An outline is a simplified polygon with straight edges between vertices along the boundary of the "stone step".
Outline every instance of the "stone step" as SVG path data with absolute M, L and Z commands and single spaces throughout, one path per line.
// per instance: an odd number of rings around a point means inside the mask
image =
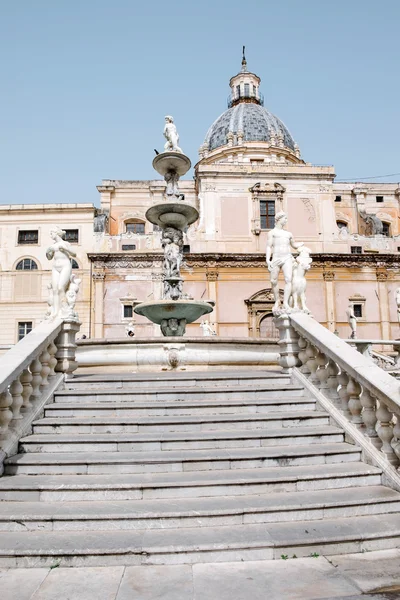
M 195 401 L 165 402 L 161 404 L 154 403 L 134 402 L 125 401 L 121 403 L 117 400 L 110 402 L 91 402 L 87 400 L 78 400 L 74 402 L 58 402 L 45 406 L 45 417 L 69 417 L 73 416 L 86 417 L 124 417 L 155 416 L 212 415 L 254 413 L 291 412 L 297 410 L 315 411 L 316 403 L 314 399 L 303 396 L 295 398 L 291 397 L 271 399 L 260 399 L 248 401 L 231 399 L 227 400 L 199 399 Z
M 215 372 L 203 371 L 195 372 L 179 372 L 130 374 L 76 375 L 66 382 L 66 388 L 70 390 L 116 389 L 125 388 L 134 389 L 142 386 L 147 388 L 172 387 L 186 387 L 220 386 L 263 385 L 272 383 L 290 385 L 290 375 L 286 375 L 279 372 L 269 371 L 228 371 Z
M 130 433 L 200 431 L 259 429 L 274 427 L 295 427 L 299 425 L 305 426 L 316 425 L 329 425 L 329 415 L 321 411 L 306 412 L 297 411 L 290 413 L 286 412 L 261 415 L 250 414 L 213 416 L 196 416 L 136 417 L 92 418 L 73 417 L 65 418 L 46 418 L 38 420 L 33 423 L 33 434 L 56 433 L 62 434 L 75 433 L 79 434 L 88 433 Z
M 0 479 L 0 501 L 42 501 L 46 502 L 108 500 L 138 500 L 195 498 L 217 496 L 231 496 L 331 489 L 360 487 L 370 485 L 381 485 L 381 469 L 361 463 L 351 463 L 312 465 L 293 467 L 232 470 L 134 474 L 82 475 L 39 475 L 35 476 L 25 475 L 5 476 Z
M 225 400 L 229 399 L 244 400 L 249 400 L 275 398 L 300 397 L 304 395 L 304 388 L 298 385 L 272 384 L 265 385 L 245 385 L 230 387 L 226 386 L 176 389 L 170 387 L 164 388 L 158 388 L 146 387 L 130 389 L 121 389 L 117 390 L 100 388 L 96 390 L 59 390 L 54 393 L 55 402 L 75 402 L 89 399 L 93 402 L 112 402 L 116 400 L 120 402 L 126 401 L 155 402 L 204 400 L 207 396 L 215 400 Z
M 145 452 L 111 452 L 45 453 L 28 453 L 15 455 L 7 459 L 5 467 L 6 474 L 28 474 L 32 475 L 47 474 L 70 474 L 143 473 L 193 471 L 202 471 L 297 466 L 360 461 L 362 451 L 356 446 L 346 443 L 335 443 L 333 444 L 315 444 L 283 446 L 268 446 L 260 448 L 197 450 Z
M 36 502 L 3 502 L 1 506 L 0 521 L 0 531 L 72 531 L 121 530 L 193 527 L 227 526 L 257 523 L 279 523 L 303 520 L 315 520 L 366 515 L 389 514 L 400 510 L 400 494 L 383 486 L 370 486 L 351 489 L 339 489 L 324 491 L 285 493 L 264 495 L 204 498 L 188 498 L 177 501 L 166 500 L 102 502 L 58 502 L 56 512 L 52 503 Z
M 356 552 L 394 547 L 400 543 L 400 514 L 374 515 L 286 523 L 250 524 L 246 525 L 196 528 L 153 529 L 130 531 L 107 531 L 87 532 L 63 531 L 1 532 L 0 537 L 0 568 L 16 567 L 95 566 L 146 564 L 173 564 L 272 559 L 285 555 L 308 556 L 313 553 L 329 555 L 348 552 Z
M 317 426 L 301 427 L 248 430 L 222 431 L 178 432 L 99 434 L 43 434 L 33 435 L 20 439 L 21 452 L 98 452 L 102 451 L 115 452 L 126 451 L 183 450 L 190 449 L 260 447 L 274 445 L 303 444 L 338 442 L 344 441 L 344 434 L 341 429 L 331 426 Z

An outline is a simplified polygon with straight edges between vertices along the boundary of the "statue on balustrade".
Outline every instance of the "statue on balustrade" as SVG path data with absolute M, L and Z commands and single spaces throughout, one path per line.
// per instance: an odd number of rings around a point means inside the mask
M 66 232 L 57 227 L 49 232 L 54 243 L 46 250 L 46 256 L 48 260 L 53 260 L 51 284 L 48 285 L 49 295 L 48 301 L 49 309 L 46 318 L 68 318 L 77 320 L 78 316 L 75 311 L 75 304 L 81 281 L 72 272 L 72 259 L 76 257 L 76 253 L 74 252 L 70 243 L 65 240 Z
M 302 246 L 297 257 L 294 259 L 293 264 L 292 291 L 292 310 L 299 310 L 309 313 L 311 312 L 307 309 L 305 291 L 306 293 L 306 272 L 310 269 L 312 261 L 310 254 L 310 249 L 304 246 Z
M 181 149 L 178 144 L 179 144 L 179 136 L 172 116 L 166 116 L 165 119 L 164 136 L 167 141 L 164 147 L 165 152 L 176 152 L 183 153 Z
M 209 320 L 202 320 L 200 324 L 200 325 L 201 330 L 202 328 L 203 336 L 216 336 L 216 333 L 212 325 L 207 321 Z
M 358 320 L 354 313 L 354 308 L 352 303 L 350 303 L 346 311 L 347 319 L 351 329 L 351 332 L 350 339 L 354 339 L 356 338 L 357 328 L 357 322 Z
M 397 309 L 397 313 L 399 325 L 400 323 L 400 288 L 397 288 L 395 292 L 395 297 Z
M 293 265 L 294 259 L 290 248 L 299 249 L 304 245 L 302 242 L 296 243 L 291 233 L 283 229 L 287 222 L 287 217 L 285 212 L 279 212 L 275 218 L 275 228 L 269 232 L 267 237 L 266 258 L 267 266 L 270 273 L 271 286 L 273 291 L 275 303 L 273 309 L 274 314 L 278 313 L 281 308 L 280 303 L 278 283 L 278 277 L 281 269 L 283 273 L 285 282 L 283 302 L 283 311 L 290 311 L 289 301 L 292 291 Z

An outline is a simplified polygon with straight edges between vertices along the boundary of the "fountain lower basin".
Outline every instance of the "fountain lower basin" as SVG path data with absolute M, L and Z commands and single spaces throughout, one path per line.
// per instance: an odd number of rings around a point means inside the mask
M 161 325 L 164 320 L 177 319 L 179 320 L 184 319 L 188 323 L 192 323 L 202 316 L 212 312 L 213 306 L 206 302 L 191 300 L 178 300 L 174 301 L 168 300 L 162 300 L 155 302 L 148 302 L 139 304 L 134 308 L 134 312 L 147 318 L 154 323 Z

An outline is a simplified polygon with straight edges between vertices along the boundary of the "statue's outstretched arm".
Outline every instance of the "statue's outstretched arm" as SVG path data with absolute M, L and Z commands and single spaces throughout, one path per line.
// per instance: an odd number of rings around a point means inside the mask
M 303 246 L 304 246 L 304 242 L 295 242 L 293 236 L 290 237 L 290 242 L 291 246 L 295 249 L 297 249 Z

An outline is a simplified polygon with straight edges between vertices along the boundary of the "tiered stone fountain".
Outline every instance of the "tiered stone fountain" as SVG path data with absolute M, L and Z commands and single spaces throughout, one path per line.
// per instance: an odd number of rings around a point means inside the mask
M 163 176 L 166 182 L 166 188 L 163 202 L 154 205 L 146 211 L 146 219 L 162 228 L 161 242 L 164 250 L 163 273 L 163 299 L 158 301 L 142 303 L 136 306 L 134 312 L 144 316 L 154 323 L 159 324 L 164 336 L 180 336 L 184 335 L 187 323 L 192 323 L 203 315 L 212 312 L 213 308 L 210 303 L 193 300 L 183 299 L 183 279 L 180 272 L 183 256 L 183 231 L 200 217 L 196 208 L 185 201 L 184 195 L 180 193 L 178 182 L 180 177 L 188 172 L 191 166 L 190 159 L 184 155 L 178 145 L 179 139 L 172 117 L 167 116 L 164 134 L 167 140 L 164 152 L 157 155 L 153 161 L 153 166 L 156 171 Z

